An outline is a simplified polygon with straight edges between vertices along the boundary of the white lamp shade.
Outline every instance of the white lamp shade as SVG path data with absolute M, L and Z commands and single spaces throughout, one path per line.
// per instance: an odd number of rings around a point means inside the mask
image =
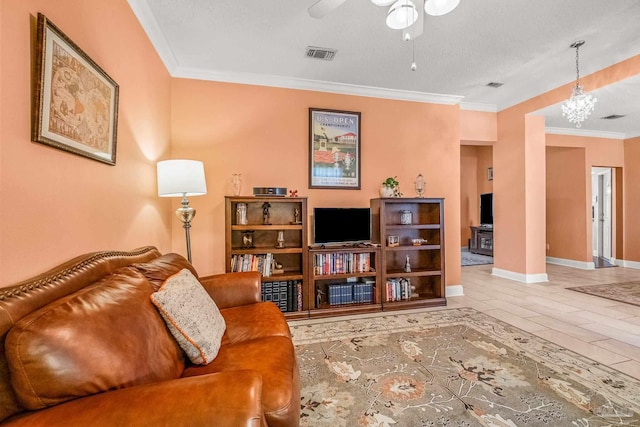
M 411 0 L 399 0 L 393 4 L 389 10 L 386 23 L 389 28 L 396 29 L 406 29 L 418 20 L 418 12 L 415 6 Z
M 461 0 L 427 0 L 425 3 L 425 12 L 432 16 L 439 16 L 444 15 L 454 10 L 459 4 Z
M 203 195 L 207 193 L 203 162 L 194 160 L 165 160 L 157 163 L 157 171 L 158 191 L 159 197 L 175 197 Z

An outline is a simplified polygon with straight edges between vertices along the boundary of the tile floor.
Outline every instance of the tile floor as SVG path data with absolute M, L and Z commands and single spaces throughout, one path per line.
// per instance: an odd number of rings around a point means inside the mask
M 617 267 L 592 270 L 583 270 L 547 264 L 548 283 L 525 284 L 490 275 L 493 265 L 468 266 L 462 268 L 462 282 L 465 296 L 448 298 L 448 308 L 471 307 L 627 374 L 640 380 L 640 307 L 588 295 L 565 289 L 574 286 L 611 283 L 640 280 L 640 270 Z

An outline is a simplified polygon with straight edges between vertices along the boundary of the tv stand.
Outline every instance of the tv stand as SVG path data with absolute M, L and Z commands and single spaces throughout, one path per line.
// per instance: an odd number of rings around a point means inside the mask
M 471 238 L 469 252 L 479 254 L 491 256 L 493 257 L 493 226 L 471 226 Z

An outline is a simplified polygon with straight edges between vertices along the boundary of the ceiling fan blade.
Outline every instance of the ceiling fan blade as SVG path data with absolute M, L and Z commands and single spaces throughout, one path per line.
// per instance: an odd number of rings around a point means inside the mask
M 347 0 L 319 0 L 308 8 L 308 12 L 311 17 L 316 18 L 321 18 L 344 3 Z
M 415 39 L 423 33 L 424 25 L 424 0 L 413 0 L 414 5 L 418 11 L 418 18 L 414 24 L 407 28 L 403 30 L 402 38 L 406 41 Z

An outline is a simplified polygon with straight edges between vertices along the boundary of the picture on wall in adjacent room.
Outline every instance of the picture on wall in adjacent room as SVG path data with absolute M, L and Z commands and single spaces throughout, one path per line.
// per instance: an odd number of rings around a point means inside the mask
M 34 91 L 35 98 L 32 115 L 32 140 L 112 165 L 116 164 L 116 146 L 118 95 L 119 85 L 70 39 L 40 12 L 37 19 L 37 39 L 35 64 L 36 75 Z
M 309 108 L 309 188 L 346 189 L 360 189 L 361 183 L 361 154 L 360 131 L 360 113 L 344 111 Z

